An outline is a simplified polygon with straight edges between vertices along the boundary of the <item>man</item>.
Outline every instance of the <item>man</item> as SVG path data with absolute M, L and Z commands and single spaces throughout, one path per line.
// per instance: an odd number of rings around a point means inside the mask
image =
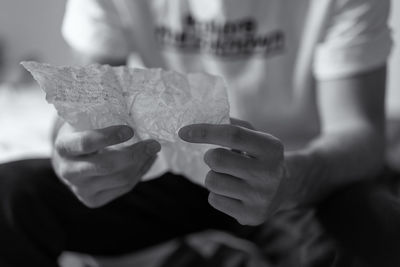
M 384 102 L 386 61 L 391 46 L 390 31 L 387 26 L 389 0 L 305 0 L 288 2 L 275 0 L 229 1 L 146 1 L 70 0 L 67 6 L 63 29 L 64 38 L 86 61 L 117 65 L 124 64 L 132 51 L 138 53 L 146 67 L 162 67 L 184 72 L 203 71 L 224 76 L 228 85 L 232 116 L 244 121 L 233 120 L 231 125 L 190 124 L 180 130 L 179 135 L 186 142 L 213 144 L 219 146 L 205 153 L 204 160 L 210 169 L 206 177 L 184 177 L 167 174 L 151 181 L 139 182 L 153 165 L 161 148 L 155 140 L 146 140 L 124 148 L 108 148 L 130 139 L 135 130 L 125 126 L 117 126 L 80 132 L 61 122 L 56 126 L 52 164 L 55 174 L 51 170 L 47 161 L 28 175 L 17 170 L 2 179 L 1 231 L 11 240 L 18 240 L 4 250 L 14 252 L 1 256 L 5 263 L 54 266 L 56 257 L 64 250 L 106 255 L 121 254 L 156 244 L 174 237 L 209 228 L 223 229 L 237 233 L 262 224 L 278 211 L 314 204 L 342 186 L 375 176 L 382 168 L 384 149 Z M 2 166 L 3 173 L 23 164 L 34 164 L 25 162 Z

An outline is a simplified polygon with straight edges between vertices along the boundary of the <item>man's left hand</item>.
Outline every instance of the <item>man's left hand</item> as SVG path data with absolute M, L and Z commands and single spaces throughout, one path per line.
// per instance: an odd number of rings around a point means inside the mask
M 262 223 L 277 210 L 280 202 L 276 196 L 282 179 L 287 175 L 284 162 L 284 149 L 280 140 L 268 134 L 235 125 L 193 124 L 180 128 L 179 135 L 183 140 L 192 143 L 214 144 L 222 147 L 208 150 L 205 154 L 204 161 L 210 168 L 205 180 L 205 186 L 210 191 L 209 202 L 214 208 L 235 218 L 242 225 L 258 225 Z

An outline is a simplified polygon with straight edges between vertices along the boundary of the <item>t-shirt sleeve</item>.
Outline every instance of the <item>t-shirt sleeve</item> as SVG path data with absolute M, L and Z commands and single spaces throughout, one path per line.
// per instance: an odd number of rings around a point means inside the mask
M 390 0 L 338 0 L 334 2 L 331 12 L 331 16 L 327 24 L 326 30 L 322 36 L 321 42 L 317 46 L 313 66 L 314 74 L 317 79 L 329 79 L 342 78 L 364 72 L 378 67 L 384 65 L 387 60 L 392 45 L 391 32 L 388 26 L 388 18 L 390 6 Z
M 89 56 L 103 56 L 112 59 L 124 59 L 129 55 L 130 49 L 128 40 L 121 20 L 114 2 L 110 0 L 69 0 L 67 3 L 62 28 L 62 34 L 67 43 L 75 50 Z

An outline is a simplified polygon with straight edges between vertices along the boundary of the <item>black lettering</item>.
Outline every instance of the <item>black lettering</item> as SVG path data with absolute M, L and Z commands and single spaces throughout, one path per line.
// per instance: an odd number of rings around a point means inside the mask
M 219 56 L 230 57 L 260 53 L 268 55 L 283 51 L 285 44 L 285 34 L 281 31 L 276 31 L 271 33 L 256 35 L 257 23 L 254 19 L 248 18 L 236 21 L 228 21 L 224 23 L 219 23 L 214 20 L 206 21 L 198 21 L 190 14 L 183 17 L 183 29 L 175 32 L 172 28 L 162 25 L 157 26 L 154 31 L 156 39 L 161 45 L 182 49 L 189 51 L 211 53 Z
M 194 26 L 196 23 L 196 22 L 191 14 L 190 14 L 186 16 L 185 21 L 187 23 L 185 23 L 187 26 L 194 27 Z
M 246 53 L 248 53 L 255 50 L 255 49 L 257 45 L 257 43 L 255 39 L 253 38 L 250 38 L 246 39 L 243 45 L 245 49 Z
M 257 25 L 256 21 L 252 19 L 246 19 L 242 21 L 241 21 L 239 25 L 240 29 L 245 32 L 248 33 L 254 33 L 256 31 Z
M 237 32 L 238 28 L 238 25 L 235 23 L 228 23 L 230 22 L 226 23 L 223 27 L 223 33 L 226 35 L 233 35 Z
M 187 37 L 187 36 L 185 32 L 180 32 L 182 33 L 178 33 L 174 36 L 176 37 L 174 38 L 177 43 L 181 45 L 181 46 L 185 44 Z

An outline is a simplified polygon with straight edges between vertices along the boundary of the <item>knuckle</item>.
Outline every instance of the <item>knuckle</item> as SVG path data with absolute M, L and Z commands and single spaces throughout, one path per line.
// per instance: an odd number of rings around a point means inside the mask
M 64 155 L 69 154 L 69 153 L 71 149 L 69 148 L 64 140 L 57 138 L 54 144 L 54 148 L 56 152 L 60 155 Z
M 56 173 L 62 178 L 68 178 L 68 172 L 69 168 L 66 168 L 65 165 L 61 164 L 59 164 L 55 169 Z
M 72 166 L 65 165 L 61 165 L 60 167 L 59 165 L 59 170 L 58 170 L 60 177 L 68 181 L 71 181 L 75 179 L 76 175 L 76 174 L 71 167 Z
M 224 165 L 225 158 L 224 155 L 224 149 L 220 148 L 216 148 L 218 149 L 212 149 L 208 151 L 205 155 L 204 161 L 212 168 L 213 167 Z
M 91 201 L 93 197 L 94 193 L 93 195 L 87 187 L 77 186 L 75 186 L 74 189 L 75 189 L 74 192 L 76 196 L 80 199 L 84 200 L 85 201 Z
M 254 216 L 253 220 L 252 225 L 259 225 L 265 222 L 266 218 L 266 212 L 260 212 L 255 216 Z
M 244 225 L 255 226 L 262 224 L 264 222 L 264 218 L 263 218 L 262 214 L 255 212 L 251 214 L 249 214 L 242 220 L 242 224 Z
M 126 194 L 130 192 L 135 187 L 137 183 L 137 181 L 130 181 L 124 186 L 123 187 L 123 192 L 121 192 L 119 196 L 125 195 Z
M 212 193 L 209 193 L 208 200 L 209 204 L 214 207 L 217 206 L 218 206 L 218 202 L 219 202 L 217 197 L 216 194 Z
M 274 151 L 279 153 L 283 153 L 284 149 L 284 147 L 281 141 L 278 139 L 274 137 L 271 137 L 270 141 L 270 145 L 273 149 Z
M 132 190 L 132 187 L 123 187 L 121 191 L 117 194 L 116 195 L 114 199 L 126 194 Z
M 86 206 L 89 208 L 97 208 L 101 206 L 101 202 L 100 204 L 95 198 L 91 198 L 87 199 L 82 199 L 81 202 Z
M 245 216 L 244 216 L 238 215 L 240 216 L 236 216 L 235 218 L 238 223 L 242 225 L 249 225 L 248 220 L 249 219 Z
M 241 210 L 234 215 L 234 217 L 239 224 L 244 225 L 249 225 L 251 220 L 251 218 L 249 218 L 248 212 L 245 210 Z
M 108 200 L 101 197 L 101 195 L 97 195 L 94 191 L 93 193 L 90 189 L 84 188 L 86 189 L 81 189 L 80 198 L 81 200 L 87 207 L 92 208 L 98 208 L 105 205 L 106 204 L 112 200 Z
M 98 207 L 98 204 L 96 200 L 93 195 L 94 194 L 90 194 L 88 190 L 85 188 L 77 188 L 75 187 L 73 191 L 76 196 L 81 203 L 90 208 L 94 208 Z
M 54 147 L 55 149 L 58 153 L 63 152 L 64 148 L 64 143 L 58 138 L 57 138 L 54 143 Z
M 255 217 L 249 217 L 246 223 L 246 225 L 252 226 L 256 226 L 261 224 L 263 223 L 263 219 L 262 218 L 258 216 L 253 216 Z
M 228 141 L 232 143 L 238 143 L 242 141 L 242 134 L 239 128 L 237 127 L 228 127 L 225 132 L 225 136 Z
M 215 173 L 213 171 L 209 171 L 206 176 L 205 180 L 205 184 L 206 188 L 211 189 L 211 190 L 215 188 Z
M 244 126 L 243 124 L 244 127 L 252 130 L 255 129 L 254 127 L 250 122 L 244 121 Z
M 84 135 L 79 140 L 77 146 L 78 144 L 78 149 L 81 151 L 90 151 L 92 149 L 93 145 L 90 138 L 88 136 Z
M 254 128 L 250 122 L 243 120 L 235 118 L 231 118 L 231 124 L 246 128 L 250 129 L 254 129 Z

